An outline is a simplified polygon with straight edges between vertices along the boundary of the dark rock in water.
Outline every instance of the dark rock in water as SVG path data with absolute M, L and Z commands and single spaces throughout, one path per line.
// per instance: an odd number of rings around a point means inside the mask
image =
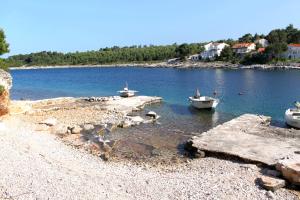
M 190 140 L 186 142 L 184 146 L 184 150 L 186 151 L 186 155 L 189 157 L 194 158 L 204 158 L 205 156 L 205 152 L 203 151 L 201 151 L 197 148 L 193 146 L 193 141 Z
M 151 117 L 155 119 L 157 118 L 157 114 L 153 111 L 150 111 L 145 115 Z

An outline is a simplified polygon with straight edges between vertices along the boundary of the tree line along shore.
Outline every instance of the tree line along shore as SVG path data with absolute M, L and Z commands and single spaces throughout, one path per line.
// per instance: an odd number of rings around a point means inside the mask
M 186 44 L 186 43 L 179 45 L 175 43 L 171 45 L 162 45 L 158 46 L 152 45 L 121 47 L 116 46 L 108 48 L 108 47 L 97 50 L 82 52 L 74 52 L 66 53 L 46 51 L 35 53 L 14 55 L 4 59 L 0 59 L 0 66 L 4 68 L 26 66 L 52 66 L 75 65 L 100 65 L 113 64 L 136 63 L 142 64 L 145 63 L 151 63 L 166 62 L 171 59 L 177 58 L 177 62 L 181 62 L 187 60 L 191 55 L 198 54 L 200 55 L 205 50 L 204 45 L 208 43 L 196 43 Z M 291 59 L 283 57 L 282 55 L 288 48 L 288 44 L 300 44 L 300 30 L 291 25 L 290 25 L 283 29 L 273 29 L 268 35 L 258 34 L 253 35 L 249 33 L 244 35 L 236 40 L 230 39 L 215 41 L 213 42 L 229 44 L 222 51 L 220 54 L 213 59 L 200 59 L 200 61 L 210 62 L 221 61 L 236 64 L 250 65 L 257 64 L 275 64 L 279 62 L 282 63 L 299 63 L 300 59 Z M 255 50 L 251 52 L 243 54 L 242 56 L 233 50 L 232 46 L 239 44 L 253 43 L 260 39 L 266 39 L 269 44 L 266 48 L 262 48 L 260 44 L 256 44 Z M 5 40 L 5 36 L 3 31 L 0 31 L 0 55 L 9 52 L 9 45 Z M 258 51 L 262 49 L 264 51 Z

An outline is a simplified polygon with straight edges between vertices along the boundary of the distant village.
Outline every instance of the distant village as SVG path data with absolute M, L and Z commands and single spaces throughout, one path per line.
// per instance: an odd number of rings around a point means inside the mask
M 221 43 L 215 42 L 211 42 L 205 45 L 204 46 L 204 51 L 198 54 L 190 55 L 187 59 L 193 61 L 210 60 L 214 60 L 221 55 L 222 52 L 225 47 L 230 47 L 233 51 L 236 54 L 242 57 L 247 54 L 259 54 L 264 53 L 269 44 L 268 40 L 264 39 L 259 39 L 252 43 L 238 43 L 231 46 L 230 45 L 223 42 Z M 282 54 L 282 58 L 283 57 L 287 59 L 299 59 L 300 57 L 300 44 L 298 43 L 296 44 L 288 44 L 288 48 L 286 52 Z M 175 61 L 177 59 L 170 59 L 169 62 Z
M 268 63 L 274 61 L 286 61 L 299 62 L 300 56 L 300 31 L 292 25 L 288 25 L 285 29 L 277 29 L 273 30 L 267 35 L 259 35 L 257 34 L 253 35 L 249 33 L 243 36 L 237 40 L 227 39 L 229 40 L 221 40 L 217 42 L 211 42 L 202 44 L 200 50 L 196 54 L 188 55 L 184 59 L 195 62 L 200 61 L 226 61 L 238 63 L 246 63 L 250 64 L 261 63 L 259 64 Z M 182 55 L 180 58 L 175 58 L 167 60 L 169 63 L 176 62 L 183 59 Z

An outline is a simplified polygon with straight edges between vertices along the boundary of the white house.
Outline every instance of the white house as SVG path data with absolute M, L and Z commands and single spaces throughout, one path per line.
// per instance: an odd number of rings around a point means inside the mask
M 256 47 L 255 43 L 238 43 L 234 45 L 233 46 L 232 48 L 235 53 L 239 54 L 243 54 L 248 53 L 255 50 L 256 48 Z
M 285 54 L 285 57 L 291 59 L 295 59 L 300 58 L 300 44 L 289 44 L 288 47 L 288 49 Z
M 265 48 L 270 45 L 269 44 L 268 40 L 267 40 L 263 38 L 264 39 L 259 39 L 255 41 L 255 44 L 260 44 L 261 46 L 261 47 Z
M 205 50 L 200 54 L 202 59 L 213 59 L 218 56 L 220 56 L 221 53 L 223 49 L 227 46 L 229 46 L 228 44 L 224 43 L 209 43 L 204 46 L 204 48 Z
M 193 54 L 195 55 L 190 55 L 188 59 L 192 61 L 199 61 L 201 59 L 201 55 L 199 54 Z

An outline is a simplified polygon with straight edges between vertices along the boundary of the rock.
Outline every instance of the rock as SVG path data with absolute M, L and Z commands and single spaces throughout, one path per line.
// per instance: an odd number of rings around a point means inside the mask
M 298 155 L 295 156 L 290 158 L 287 158 L 279 161 L 276 165 L 276 169 L 282 173 L 283 177 L 293 184 L 300 186 L 300 156 Z
M 76 125 L 74 127 L 70 128 L 72 134 L 79 134 L 82 130 L 82 128 L 80 126 Z
M 89 131 L 94 129 L 95 128 L 94 125 L 90 124 L 85 124 L 83 127 L 84 132 L 85 131 Z
M 263 169 L 262 173 L 268 176 L 276 177 L 280 177 L 281 176 L 281 172 L 280 172 L 276 170 L 271 170 L 266 168 L 264 169 Z
M 196 153 L 195 151 L 194 158 L 204 158 L 205 156 L 205 152 L 203 151 L 199 151 L 199 149 Z
M 55 134 L 63 136 L 64 135 L 68 133 L 68 126 L 64 124 L 58 124 L 54 126 L 53 127 L 52 132 Z
M 0 116 L 7 114 L 9 111 L 10 98 L 9 91 L 11 89 L 12 85 L 12 79 L 11 75 L 7 72 L 1 69 L 0 70 Z
M 267 190 L 266 195 L 269 199 L 274 199 L 275 197 L 274 193 L 272 191 L 268 191 Z
M 109 153 L 104 153 L 100 155 L 100 158 L 104 161 L 108 161 L 109 157 L 110 157 Z
M 108 131 L 110 132 L 117 127 L 117 125 L 113 123 L 107 123 L 109 124 L 104 124 L 104 128 Z
M 49 118 L 45 120 L 39 123 L 41 124 L 45 124 L 49 126 L 55 126 L 57 123 L 57 119 L 53 118 Z
M 150 111 L 145 115 L 151 117 L 155 119 L 157 118 L 157 114 L 153 111 Z
M 138 116 L 126 116 L 124 120 L 119 124 L 119 127 L 124 128 L 132 126 L 138 125 L 144 122 L 144 119 L 142 117 Z
M 103 144 L 103 151 L 106 152 L 111 152 L 112 150 L 112 149 L 108 144 L 104 143 Z
M 0 70 L 0 85 L 2 85 L 6 91 L 9 91 L 11 89 L 12 85 L 12 79 L 11 75 L 7 72 L 1 69 Z
M 267 176 L 263 176 L 257 180 L 259 181 L 259 182 L 262 187 L 268 190 L 275 191 L 280 188 L 284 187 L 286 184 L 285 180 L 273 177 Z
M 133 123 L 133 125 L 140 125 L 138 124 L 143 123 L 144 119 L 142 117 L 138 116 L 132 116 L 134 117 L 130 117 L 130 118 Z

